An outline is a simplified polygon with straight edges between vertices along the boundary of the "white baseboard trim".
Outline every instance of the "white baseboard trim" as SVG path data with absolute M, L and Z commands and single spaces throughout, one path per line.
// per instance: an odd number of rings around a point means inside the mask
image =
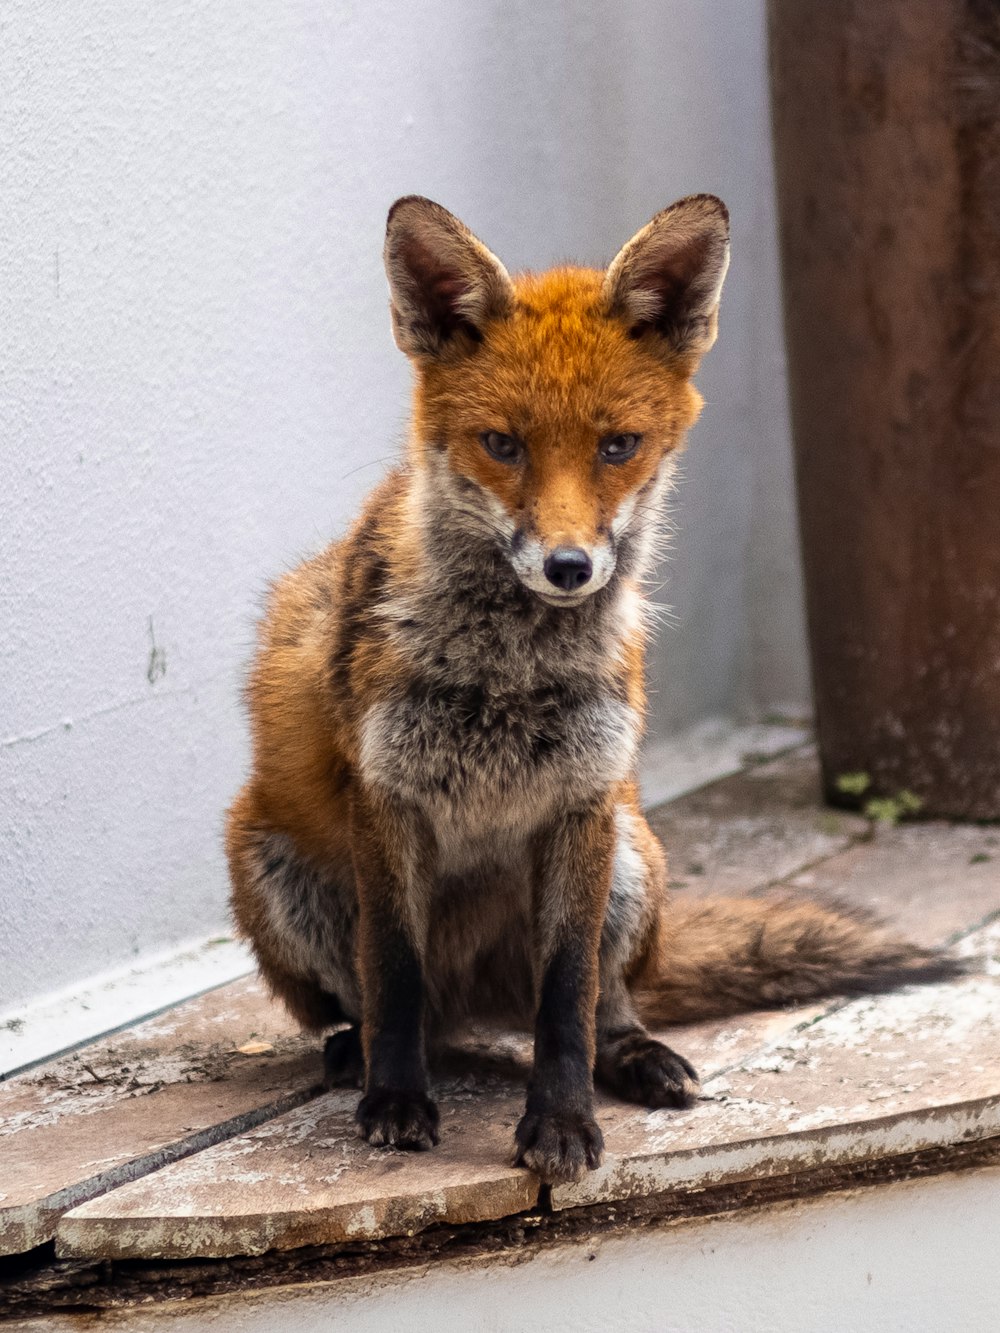
M 253 970 L 253 960 L 245 945 L 231 938 L 215 936 L 191 942 L 174 950 L 152 953 L 0 1014 L 0 1079 L 72 1049 L 237 978 Z

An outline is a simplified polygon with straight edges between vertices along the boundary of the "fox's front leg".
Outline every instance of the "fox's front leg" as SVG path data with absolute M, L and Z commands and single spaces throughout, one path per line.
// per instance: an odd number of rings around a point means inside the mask
M 614 825 L 612 809 L 602 805 L 566 815 L 540 837 L 536 856 L 534 928 L 537 975 L 540 980 L 533 1067 L 525 1113 L 516 1130 L 517 1160 L 550 1182 L 577 1180 L 602 1162 L 604 1140 L 594 1117 L 593 1075 L 600 939 L 610 885 L 614 843 Z
M 429 1096 L 424 1037 L 424 983 L 419 944 L 424 932 L 418 906 L 427 896 L 420 892 L 428 877 L 428 840 L 417 815 L 370 791 L 359 789 L 351 795 L 351 839 L 359 903 L 359 968 L 363 1005 L 362 1034 L 365 1065 L 365 1092 L 356 1111 L 359 1131 L 371 1144 L 425 1151 L 438 1142 L 438 1110 Z

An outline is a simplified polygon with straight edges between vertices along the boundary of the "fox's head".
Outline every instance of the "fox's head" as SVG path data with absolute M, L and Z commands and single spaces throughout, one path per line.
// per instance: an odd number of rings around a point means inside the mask
M 395 339 L 416 367 L 414 460 L 424 482 L 462 528 L 485 532 L 499 545 L 523 584 L 551 605 L 575 605 L 608 583 L 620 563 L 635 573 L 643 564 L 679 446 L 703 403 L 690 378 L 716 337 L 718 305 L 729 256 L 727 210 L 719 199 L 703 194 L 683 199 L 657 215 L 625 245 L 606 271 L 569 267 L 511 277 L 501 262 L 452 214 L 424 197 L 401 198 L 389 213 L 385 252 Z

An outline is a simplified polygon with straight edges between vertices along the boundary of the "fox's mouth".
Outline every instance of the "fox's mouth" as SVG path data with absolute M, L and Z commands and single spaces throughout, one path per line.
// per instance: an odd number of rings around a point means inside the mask
M 589 599 L 598 588 L 589 588 L 573 593 L 564 593 L 553 590 L 544 592 L 533 589 L 541 601 L 550 607 L 567 608 L 579 606 Z

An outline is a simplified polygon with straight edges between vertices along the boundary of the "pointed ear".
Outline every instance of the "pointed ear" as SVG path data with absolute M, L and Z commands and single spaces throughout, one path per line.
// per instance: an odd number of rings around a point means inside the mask
M 400 349 L 410 357 L 437 356 L 447 349 L 481 341 L 483 328 L 489 320 L 506 316 L 513 308 L 513 286 L 504 265 L 449 211 L 425 198 L 410 195 L 397 201 L 389 212 L 384 253 L 394 337 Z
M 646 335 L 663 339 L 664 350 L 692 360 L 694 365 L 716 340 L 719 299 L 729 260 L 729 221 L 726 206 L 712 195 L 696 195 L 682 199 L 658 214 L 624 246 L 605 273 L 604 297 L 609 314 L 625 321 L 634 337 Z

